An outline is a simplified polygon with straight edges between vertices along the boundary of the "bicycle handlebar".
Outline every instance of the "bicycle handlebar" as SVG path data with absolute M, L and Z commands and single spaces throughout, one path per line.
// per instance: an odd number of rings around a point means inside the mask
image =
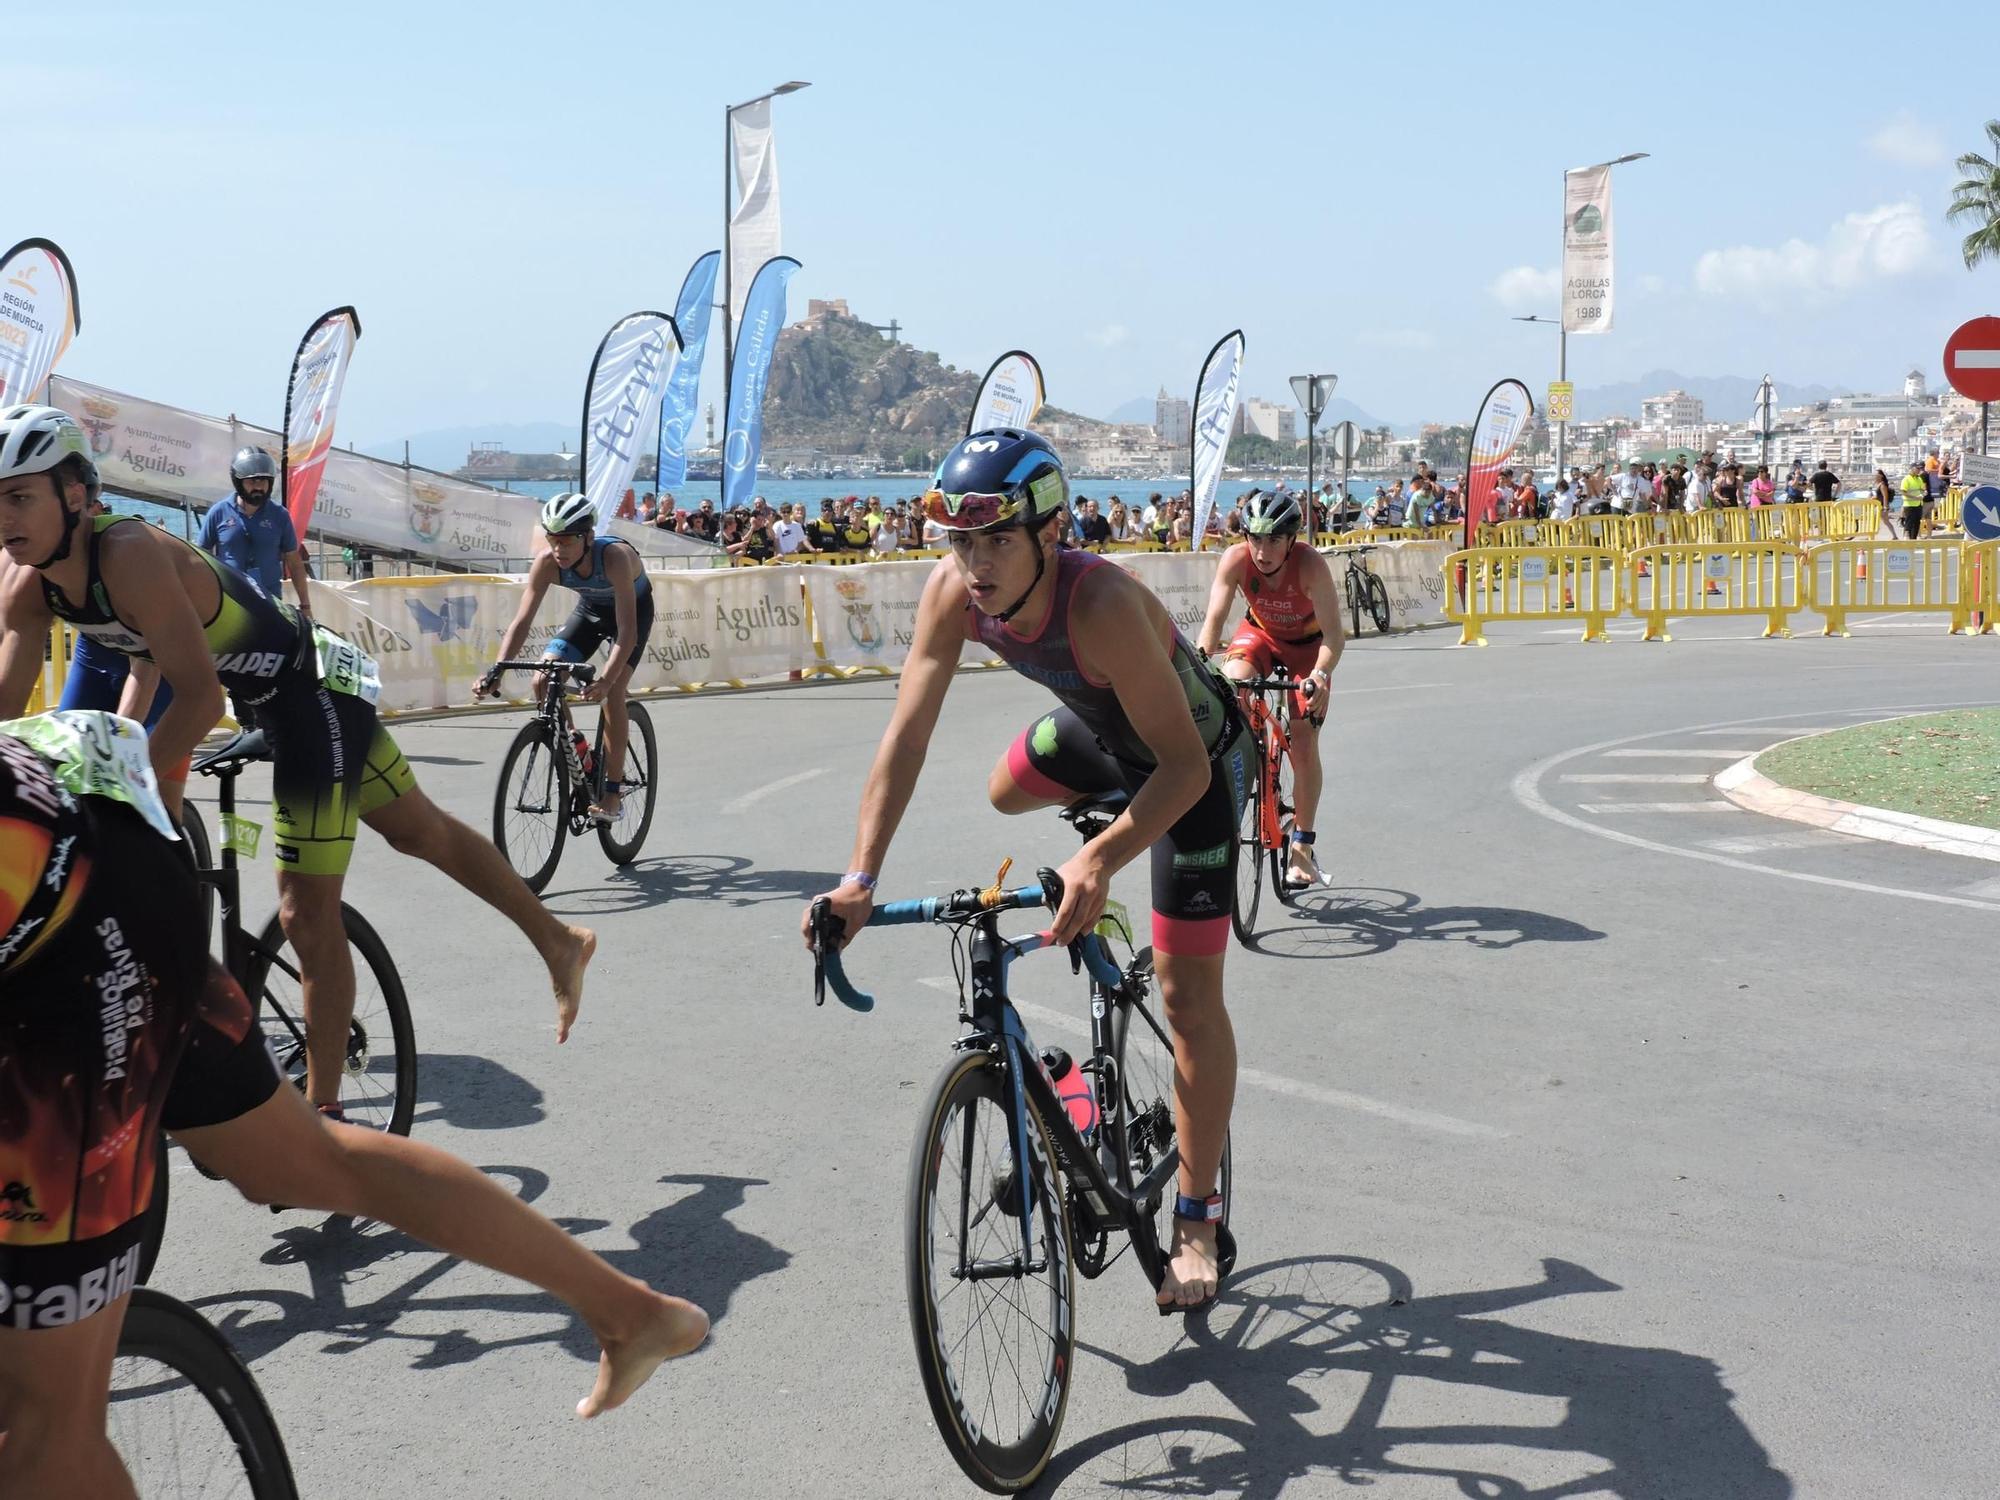
M 547 671 L 570 676 L 587 686 L 593 682 L 597 674 L 596 668 L 587 664 L 545 658 L 530 660 L 504 660 L 494 663 L 489 674 L 495 676 L 510 670 Z
M 1006 911 L 1039 908 L 1055 909 L 1060 903 L 1063 885 L 1052 870 L 1042 870 L 1037 885 L 999 891 L 962 889 L 946 896 L 899 901 L 874 908 L 866 926 L 882 926 L 962 920 Z M 838 943 L 845 934 L 824 896 L 814 899 L 809 912 L 813 939 L 815 1004 L 823 1005 L 828 985 L 847 1008 L 866 1014 L 874 1008 L 874 995 L 856 988 L 845 974 Z M 1068 946 L 1074 966 L 1086 967 L 1099 982 L 1116 987 L 1124 977 L 1107 952 L 1102 938 L 1092 931 Z M 1004 939 L 1003 962 L 1053 944 L 1046 930 L 1022 939 Z

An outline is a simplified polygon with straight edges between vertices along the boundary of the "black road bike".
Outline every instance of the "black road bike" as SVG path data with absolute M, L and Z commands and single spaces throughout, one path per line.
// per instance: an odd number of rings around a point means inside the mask
M 1350 620 L 1350 635 L 1359 636 L 1364 611 L 1380 633 L 1385 633 L 1390 629 L 1391 612 L 1386 587 L 1382 579 L 1364 566 L 1361 559 L 1374 548 L 1367 546 L 1359 546 L 1344 550 L 1345 570 L 1343 578 L 1343 593 Z
M 543 659 L 498 661 L 495 671 L 523 670 L 543 673 L 536 716 L 518 731 L 503 760 L 493 810 L 493 840 L 516 873 L 538 895 L 548 884 L 561 858 L 566 838 L 595 828 L 602 848 L 614 865 L 630 864 L 640 853 L 653 818 L 658 746 L 651 720 L 642 703 L 627 701 L 629 728 L 624 774 L 617 787 L 623 798 L 618 816 L 606 822 L 589 811 L 606 794 L 604 714 L 600 713 L 594 745 L 587 745 L 574 723 L 563 687 L 569 679 L 586 688 L 597 677 L 594 667 Z
M 136 1287 L 127 1308 L 112 1369 L 106 1427 L 140 1497 L 248 1497 L 252 1500 L 296 1500 L 298 1492 L 278 1427 L 251 1374 L 220 1333 L 195 1310 L 155 1289 Z
M 1015 958 L 1051 944 L 1047 933 L 1004 938 L 997 922 L 1008 911 L 1060 906 L 1062 886 L 1054 871 L 1041 870 L 1036 885 L 1004 890 L 1005 866 L 992 887 L 875 907 L 869 925 L 933 923 L 951 928 L 962 1034 L 930 1093 L 909 1163 L 906 1229 L 906 1291 L 921 1376 L 936 1424 L 952 1456 L 975 1483 L 998 1494 L 1021 1490 L 1041 1475 L 1057 1445 L 1075 1357 L 1074 1274 L 1095 1278 L 1129 1246 L 1149 1285 L 1159 1288 L 1170 1252 L 1180 1156 L 1172 1104 L 1175 1071 L 1173 1038 L 1153 1009 L 1151 948 L 1118 965 L 1112 943 L 1132 944 L 1122 914 L 1112 907 L 1098 929 L 1069 948 L 1072 964 L 1090 973 L 1089 1054 L 1074 1061 L 1058 1047 L 1038 1051 L 1008 993 L 1008 971 Z M 816 1000 L 822 1004 L 827 986 L 854 1011 L 869 1011 L 875 1002 L 846 980 L 837 946 L 839 922 L 823 899 L 813 906 Z M 1087 840 L 1105 829 L 1128 799 L 1115 794 L 1075 805 L 1063 814 Z M 1235 1261 L 1227 1224 L 1233 1169 L 1226 1144 L 1219 1182 L 1226 1209 L 1218 1240 L 1225 1277 Z
M 283 1075 L 304 1089 L 307 1057 L 301 970 L 276 912 L 254 937 L 241 923 L 241 857 L 255 858 L 262 827 L 236 813 L 235 781 L 249 764 L 270 758 L 263 732 L 250 730 L 195 760 L 192 770 L 217 779 L 220 853 L 216 863 L 196 870 L 221 913 L 221 964 L 253 1001 L 259 1024 Z M 355 997 L 339 1099 L 349 1123 L 406 1135 L 416 1103 L 417 1063 L 413 1024 L 403 983 L 382 939 L 358 911 L 343 902 L 341 912 L 355 977 Z M 139 1277 L 144 1282 L 157 1255 L 164 1224 L 170 1179 L 163 1135 Z M 201 826 L 199 818 L 184 815 L 183 830 Z

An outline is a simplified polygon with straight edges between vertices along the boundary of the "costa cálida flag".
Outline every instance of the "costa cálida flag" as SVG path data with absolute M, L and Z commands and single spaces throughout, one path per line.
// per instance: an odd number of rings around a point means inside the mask
M 681 340 L 672 316 L 656 311 L 640 311 L 618 320 L 600 341 L 587 381 L 580 452 L 580 488 L 594 503 L 599 527 L 607 529 L 635 470 L 641 448 L 678 361 Z
M 300 538 L 305 535 L 333 441 L 336 412 L 353 350 L 362 330 L 354 307 L 344 306 L 327 311 L 310 326 L 297 350 L 288 382 L 284 417 L 285 449 L 281 486 L 282 501 Z
M 981 384 L 967 422 L 966 433 L 1004 427 L 1024 428 L 1031 425 L 1045 398 L 1045 388 L 1039 364 L 1026 351 L 1014 350 L 1001 356 L 989 369 Z
M 0 404 L 11 405 L 39 400 L 48 378 L 80 326 L 80 311 L 74 272 L 64 252 L 48 239 L 30 238 L 14 246 L 0 262 Z
M 1240 371 L 1246 345 L 1243 333 L 1238 329 L 1217 342 L 1205 360 L 1199 380 L 1191 434 L 1191 478 L 1193 486 L 1192 548 L 1200 551 L 1214 504 L 1238 404 Z
M 723 458 L 722 500 L 724 509 L 749 505 L 754 497 L 761 442 L 763 407 L 771 362 L 784 321 L 787 284 L 801 263 L 791 257 L 779 256 L 766 261 L 757 272 L 744 305 L 743 319 L 737 330 L 732 379 L 729 392 Z
M 663 493 L 678 489 L 686 482 L 686 440 L 697 410 L 700 378 L 708 332 L 713 319 L 715 285 L 721 258 L 719 250 L 699 256 L 686 275 L 675 309 L 674 320 L 683 348 L 661 402 L 657 454 L 656 488 Z
M 1497 382 L 1486 395 L 1472 430 L 1467 466 L 1467 491 L 1464 509 L 1465 548 L 1474 546 L 1479 526 L 1493 520 L 1498 475 L 1509 460 L 1535 409 L 1527 387 L 1517 380 L 1509 379 Z

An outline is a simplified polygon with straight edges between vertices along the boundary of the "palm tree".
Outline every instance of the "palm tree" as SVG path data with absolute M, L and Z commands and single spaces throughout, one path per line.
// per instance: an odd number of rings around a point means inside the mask
M 2000 261 L 2000 120 L 1989 120 L 1984 128 L 1993 154 L 1991 159 L 1972 151 L 1960 156 L 1954 165 L 1966 176 L 1955 185 L 1953 201 L 1947 213 L 1950 220 L 1970 219 L 1975 226 L 1963 241 L 1962 252 L 1966 267 L 1972 270 L 1982 259 L 1991 258 Z

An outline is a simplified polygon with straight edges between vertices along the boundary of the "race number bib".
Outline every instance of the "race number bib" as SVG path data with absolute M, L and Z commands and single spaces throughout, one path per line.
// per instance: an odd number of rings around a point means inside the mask
M 68 710 L 0 723 L 0 731 L 18 739 L 52 762 L 56 782 L 73 794 L 101 796 L 133 806 L 162 837 L 177 841 L 179 832 L 161 800 L 149 758 L 146 731 L 137 722 L 103 711 Z
M 372 705 L 378 701 L 382 689 L 375 660 L 350 643 L 323 627 L 315 627 L 314 637 L 321 681 L 328 689 L 362 699 Z

